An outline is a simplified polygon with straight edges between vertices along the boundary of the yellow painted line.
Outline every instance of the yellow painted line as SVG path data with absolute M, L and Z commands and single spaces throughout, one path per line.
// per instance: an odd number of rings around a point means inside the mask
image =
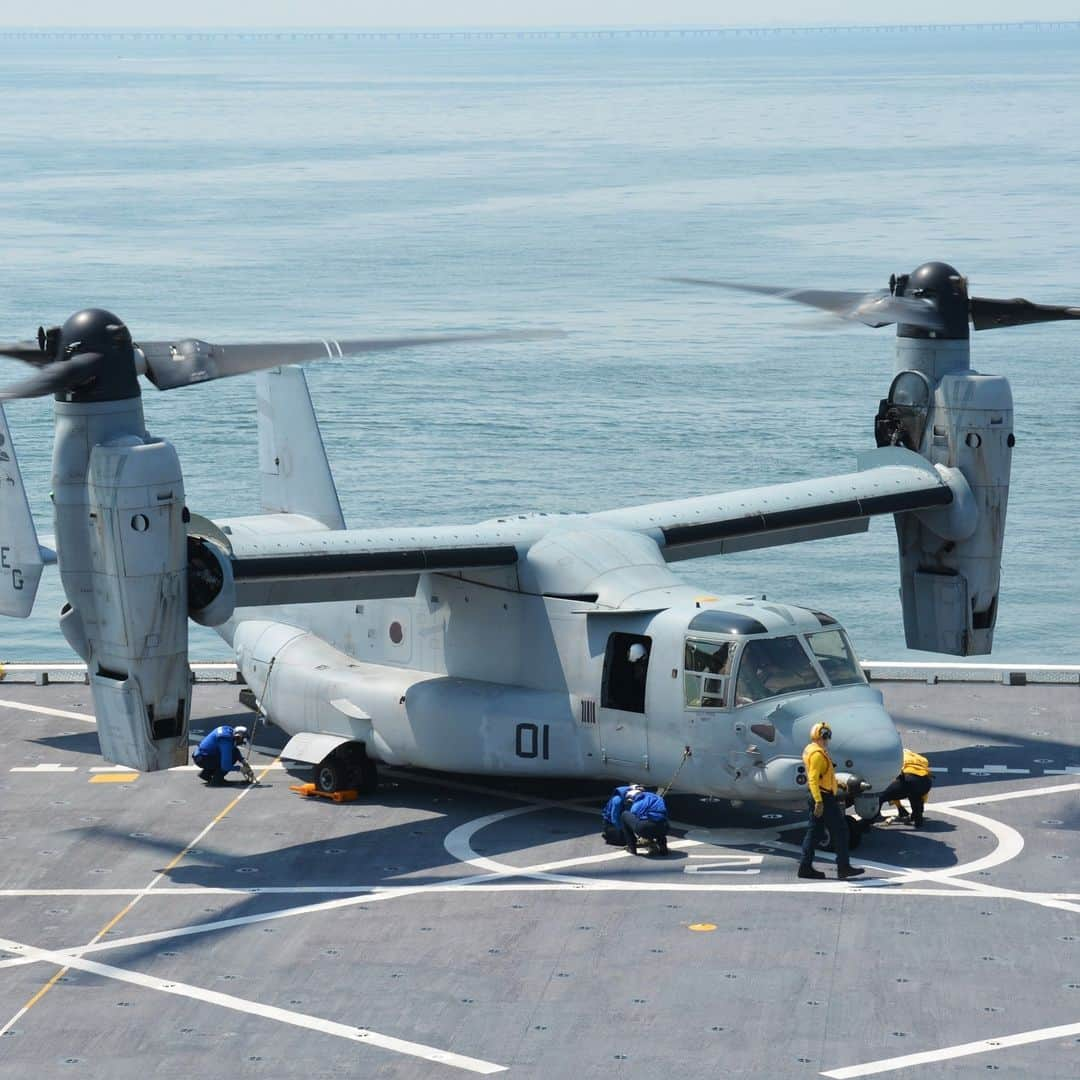
M 101 941 L 159 881 L 178 865 L 187 854 L 200 843 L 210 830 L 228 814 L 252 787 L 246 787 L 232 799 L 226 807 L 156 875 L 149 885 L 127 903 L 95 936 L 88 945 L 94 945 Z M 70 969 L 64 966 L 0 1029 L 1 1037 L 18 1022 Z M 89 782 L 108 782 L 129 781 L 128 775 L 106 773 L 93 776 Z M 258 773 L 256 783 L 261 782 L 275 764 L 279 763 L 280 757 Z M 139 773 L 131 773 L 130 779 L 137 777 Z
M 701 932 L 709 932 L 717 929 L 716 925 L 711 923 L 697 923 L 689 925 L 688 929 L 692 931 Z
M 101 773 L 91 776 L 88 783 L 115 783 L 130 782 L 136 780 L 140 774 L 136 772 L 120 773 L 108 772 L 110 773 Z

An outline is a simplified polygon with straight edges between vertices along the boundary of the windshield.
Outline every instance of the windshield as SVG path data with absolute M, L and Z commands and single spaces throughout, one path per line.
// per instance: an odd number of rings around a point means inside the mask
M 736 683 L 735 705 L 743 705 L 774 696 L 800 691 L 823 688 L 823 684 L 798 638 L 793 635 L 779 638 L 750 640 L 744 647 Z
M 808 640 L 814 654 L 831 685 L 838 686 L 866 682 L 846 635 L 841 630 L 829 630 L 808 635 Z

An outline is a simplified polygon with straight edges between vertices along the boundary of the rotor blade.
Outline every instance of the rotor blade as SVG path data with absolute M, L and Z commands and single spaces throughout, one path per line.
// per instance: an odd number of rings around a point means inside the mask
M 1080 307 L 1069 306 L 1040 305 L 1021 298 L 1001 299 L 970 297 L 970 314 L 975 330 L 1015 326 L 1044 322 L 1064 320 L 1080 320 Z
M 103 357 L 97 353 L 83 353 L 61 362 L 52 363 L 40 368 L 34 375 L 4 390 L 0 390 L 0 401 L 45 396 L 78 386 L 94 376 Z
M 672 277 L 665 279 L 678 283 L 734 290 L 772 296 L 814 307 L 848 320 L 857 321 L 872 327 L 879 327 L 896 323 L 918 326 L 927 329 L 944 329 L 944 321 L 931 301 L 917 298 L 894 296 L 887 293 L 805 289 L 766 286 L 721 280 L 685 277 Z
M 42 366 L 50 362 L 51 358 L 47 353 L 40 349 L 36 343 L 28 342 L 19 342 L 10 344 L 0 344 L 0 355 L 9 357 L 38 366 Z
M 443 344 L 529 340 L 564 336 L 558 331 L 499 332 L 435 335 L 374 339 L 321 340 L 285 343 L 250 343 L 218 345 L 194 339 L 171 342 L 145 342 L 136 346 L 146 358 L 146 374 L 158 389 L 164 390 L 285 365 L 378 352 Z

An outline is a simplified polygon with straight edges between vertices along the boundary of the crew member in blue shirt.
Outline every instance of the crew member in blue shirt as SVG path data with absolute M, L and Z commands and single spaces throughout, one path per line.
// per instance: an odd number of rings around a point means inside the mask
M 622 813 L 622 823 L 627 839 L 627 851 L 632 854 L 637 853 L 637 842 L 639 838 L 646 840 L 658 854 L 664 855 L 668 853 L 667 841 L 668 815 L 666 804 L 662 796 L 645 790 L 636 784 L 628 790 L 627 797 L 632 805 Z
M 200 767 L 199 778 L 210 784 L 220 784 L 224 782 L 226 773 L 235 768 L 241 768 L 241 747 L 248 737 L 247 727 L 241 726 L 220 725 L 203 738 L 193 754 L 193 762 Z
M 631 785 L 623 785 L 615 788 L 611 796 L 602 811 L 603 831 L 604 839 L 611 844 L 623 847 L 626 843 L 626 837 L 622 822 L 622 814 L 626 806 L 626 798 Z

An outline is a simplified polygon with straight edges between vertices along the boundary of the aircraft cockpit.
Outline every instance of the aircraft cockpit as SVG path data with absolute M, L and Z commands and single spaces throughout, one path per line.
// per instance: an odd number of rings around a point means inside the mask
M 819 627 L 805 630 L 793 626 L 767 636 L 748 636 L 770 634 L 768 628 L 753 617 L 706 609 L 690 620 L 685 640 L 683 680 L 685 708 L 706 710 L 738 708 L 774 697 L 866 682 L 845 631 L 826 614 L 813 612 Z
M 681 633 L 682 667 L 671 671 L 682 679 L 682 709 L 690 739 L 698 742 L 702 769 L 717 768 L 729 784 L 753 797 L 767 791 L 771 800 L 804 801 L 806 780 L 801 755 L 814 720 L 827 720 L 835 734 L 832 749 L 841 778 L 846 778 L 848 795 L 861 818 L 872 819 L 879 809 L 874 792 L 883 790 L 897 770 L 901 746 L 893 724 L 882 705 L 881 692 L 869 686 L 844 628 L 826 613 L 787 605 L 748 600 L 731 602 L 726 610 L 699 607 L 688 616 L 683 608 Z

